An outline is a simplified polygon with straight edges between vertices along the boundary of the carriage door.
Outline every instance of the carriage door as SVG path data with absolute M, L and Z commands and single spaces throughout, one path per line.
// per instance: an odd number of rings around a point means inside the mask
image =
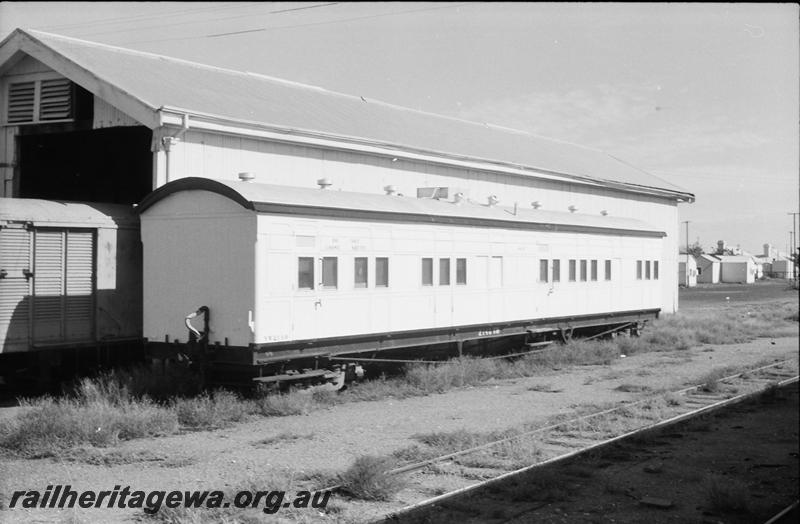
M 87 341 L 92 339 L 94 324 L 94 232 L 90 230 L 36 228 L 34 236 L 33 320 L 33 343 L 54 343 Z
M 21 224 L 8 224 L 0 227 L 0 352 L 25 351 L 28 347 L 30 308 L 29 298 L 31 293 L 31 232 Z
M 629 305 L 624 302 L 624 297 L 630 293 L 629 286 L 625 284 L 628 275 L 625 274 L 621 258 L 611 258 L 611 272 L 610 277 L 611 291 L 610 296 L 611 300 L 610 309 L 620 311 L 628 309 Z
M 489 320 L 493 322 L 499 321 L 504 319 L 504 305 L 503 282 L 503 256 L 491 256 L 488 260 L 489 265 L 488 268 L 489 306 Z

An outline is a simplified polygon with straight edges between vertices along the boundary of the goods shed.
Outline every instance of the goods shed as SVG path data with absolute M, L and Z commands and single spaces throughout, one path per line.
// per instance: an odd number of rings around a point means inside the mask
M 61 199 L 128 204 L 139 201 L 154 189 L 187 176 L 237 181 L 239 173 L 248 172 L 256 183 L 313 188 L 320 179 L 335 190 L 381 194 L 388 187 L 403 195 L 454 195 L 461 192 L 478 203 L 495 202 L 507 207 L 628 219 L 646 218 L 653 227 L 666 234 L 662 242 L 660 292 L 662 311 L 677 310 L 677 203 L 694 201 L 693 194 L 601 151 L 501 127 L 422 112 L 357 96 L 347 95 L 260 74 L 232 70 L 20 28 L 0 44 L 0 104 L 7 109 L 0 122 L 0 194 L 9 197 Z

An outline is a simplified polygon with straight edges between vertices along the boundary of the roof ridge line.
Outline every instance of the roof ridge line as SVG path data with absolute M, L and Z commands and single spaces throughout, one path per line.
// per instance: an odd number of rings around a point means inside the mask
M 195 67 L 246 76 L 261 78 L 278 83 L 312 90 L 357 101 L 359 99 L 365 103 L 372 103 L 395 109 L 459 122 L 476 126 L 494 128 L 502 131 L 513 132 L 520 135 L 568 145 L 612 156 L 606 151 L 567 141 L 533 133 L 523 130 L 475 120 L 470 120 L 454 116 L 431 112 L 405 106 L 377 99 L 367 98 L 361 95 L 355 95 L 332 90 L 319 86 L 273 76 L 263 73 L 231 69 L 155 53 L 128 48 L 32 29 L 19 29 L 27 33 L 36 33 L 59 39 L 78 42 L 92 46 L 105 48 L 134 55 L 145 56 L 189 65 Z M 650 174 L 640 169 L 643 173 Z
M 32 29 L 19 29 L 24 33 L 30 36 L 44 35 L 53 38 L 70 41 L 77 42 L 91 46 L 104 48 L 128 54 L 142 56 L 180 63 L 203 69 L 213 70 L 245 76 L 258 76 L 281 83 L 285 83 L 316 90 L 329 91 L 322 87 L 289 80 L 264 74 L 227 68 L 161 54 L 139 50 L 98 42 Z

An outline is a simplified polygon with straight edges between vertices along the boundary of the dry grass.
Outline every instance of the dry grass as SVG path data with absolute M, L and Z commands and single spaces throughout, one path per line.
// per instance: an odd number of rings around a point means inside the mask
M 538 376 L 548 371 L 569 366 L 609 364 L 620 356 L 646 352 L 683 350 L 704 343 L 725 344 L 743 342 L 759 337 L 798 335 L 797 302 L 781 302 L 727 307 L 721 310 L 697 311 L 666 316 L 654 322 L 637 338 L 623 336 L 601 341 L 572 340 L 514 360 L 486 360 L 470 357 L 458 358 L 439 365 L 410 365 L 402 376 L 389 379 L 383 378 L 352 386 L 340 394 L 324 391 L 264 395 L 247 400 L 228 392 L 200 393 L 198 375 L 191 369 L 179 366 L 168 367 L 163 374 L 148 368 L 138 368 L 82 380 L 71 394 L 58 398 L 45 398 L 23 403 L 30 408 L 0 428 L 0 448 L 17 455 L 29 457 L 54 455 L 63 450 L 84 446 L 107 447 L 123 440 L 175 433 L 179 426 L 197 429 L 214 429 L 243 421 L 253 414 L 268 416 L 298 415 L 344 402 L 416 397 L 445 392 L 457 388 L 483 385 L 493 380 Z M 642 391 L 643 386 L 624 384 L 619 387 L 625 391 Z M 554 391 L 546 385 L 531 386 L 530 391 Z M 716 387 L 708 377 L 705 381 L 709 390 Z
M 302 434 L 286 431 L 273 436 L 262 439 L 253 443 L 253 445 L 262 447 L 265 446 L 271 446 L 280 443 L 284 443 L 295 442 L 301 440 L 309 440 L 315 438 L 313 433 Z
M 315 402 L 313 397 L 309 392 L 293 392 L 282 394 L 271 394 L 262 396 L 254 400 L 255 405 L 261 415 L 266 416 L 282 416 L 307 414 L 311 410 L 316 408 Z
M 393 475 L 388 472 L 396 466 L 395 462 L 389 457 L 367 456 L 358 457 L 351 467 L 339 475 L 338 480 L 342 490 L 357 499 L 385 501 L 389 500 L 406 485 L 406 479 L 397 475 Z
M 180 424 L 189 428 L 202 429 L 210 429 L 226 427 L 246 419 L 252 410 L 251 406 L 233 393 L 225 390 L 217 390 L 211 393 L 204 393 L 191 398 L 181 398 L 173 400 L 171 404 L 177 415 Z
M 615 388 L 615 391 L 626 392 L 640 393 L 641 392 L 649 391 L 652 389 L 650 386 L 639 384 L 625 383 L 621 384 Z
M 85 379 L 79 383 L 73 396 L 58 399 L 46 398 L 21 403 L 28 408 L 0 430 L 0 447 L 24 457 L 58 456 L 63 450 L 88 445 L 99 447 L 112 446 L 123 440 L 175 433 L 178 427 L 177 415 L 173 410 L 155 403 L 146 397 L 134 398 L 125 387 L 112 380 L 95 380 Z
M 100 449 L 92 447 L 81 447 L 68 450 L 61 454 L 60 458 L 67 461 L 74 462 L 81 462 L 89 464 L 110 467 L 127 464 L 146 462 L 160 462 L 165 461 L 167 457 L 162 454 L 154 453 L 148 450 L 143 450 L 129 451 Z
M 542 384 L 535 384 L 527 388 L 527 391 L 541 392 L 552 393 L 558 393 L 563 391 L 563 389 L 555 388 L 552 384 L 544 383 Z

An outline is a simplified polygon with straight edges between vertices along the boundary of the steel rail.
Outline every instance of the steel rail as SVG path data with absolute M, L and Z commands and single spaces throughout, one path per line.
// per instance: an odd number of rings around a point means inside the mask
M 404 473 L 422 469 L 433 464 L 466 455 L 504 443 L 552 430 L 567 424 L 571 424 L 617 411 L 650 401 L 655 396 L 649 396 L 635 402 L 625 402 L 610 408 L 546 426 L 479 445 L 474 447 L 454 452 L 389 470 L 385 473 L 392 475 Z M 738 373 L 717 379 L 715 383 L 739 377 L 744 374 L 753 373 L 780 366 L 791 361 L 789 359 L 756 368 L 747 369 Z M 510 473 L 515 473 L 578 454 L 606 443 L 603 441 L 545 461 L 524 468 Z M 697 384 L 672 392 L 676 394 L 682 394 L 702 388 L 705 384 Z M 345 487 L 340 484 L 325 487 L 324 490 L 339 491 Z M 439 497 L 446 497 L 459 492 L 458 491 L 442 495 Z M 690 414 L 695 413 L 695 409 L 687 413 Z M 430 501 L 439 500 L 438 497 Z M 508 474 L 504 474 L 499 478 L 504 477 Z M 634 432 L 644 429 L 640 428 Z
M 623 434 L 553 458 L 514 470 L 486 480 L 401 508 L 388 514 L 376 522 L 383 522 L 392 520 L 426 506 L 491 485 L 532 470 L 548 465 L 560 462 L 592 450 L 598 449 L 619 441 L 628 438 L 659 428 L 669 426 L 690 418 L 717 410 L 762 394 L 768 388 L 764 387 L 756 391 L 745 393 L 660 421 L 641 427 Z M 796 375 L 775 384 L 779 387 L 800 381 L 800 375 Z M 773 365 L 764 367 L 773 367 Z M 735 377 L 741 374 L 731 376 Z
M 763 524 L 776 524 L 781 519 L 800 505 L 800 500 L 796 500 L 794 503 L 785 508 L 777 514 Z
M 611 408 L 547 426 L 507 437 L 477 446 L 397 468 L 388 472 L 392 474 L 402 473 L 421 469 L 429 465 L 472 453 L 504 443 L 552 430 L 564 425 L 582 421 L 650 401 L 655 397 L 649 396 L 638 401 L 623 403 Z M 751 373 L 785 364 L 788 360 L 744 371 L 740 373 L 721 378 L 716 381 L 720 382 L 736 378 L 746 373 Z M 705 384 L 700 384 L 672 392 L 678 394 L 682 394 L 702 388 Z

